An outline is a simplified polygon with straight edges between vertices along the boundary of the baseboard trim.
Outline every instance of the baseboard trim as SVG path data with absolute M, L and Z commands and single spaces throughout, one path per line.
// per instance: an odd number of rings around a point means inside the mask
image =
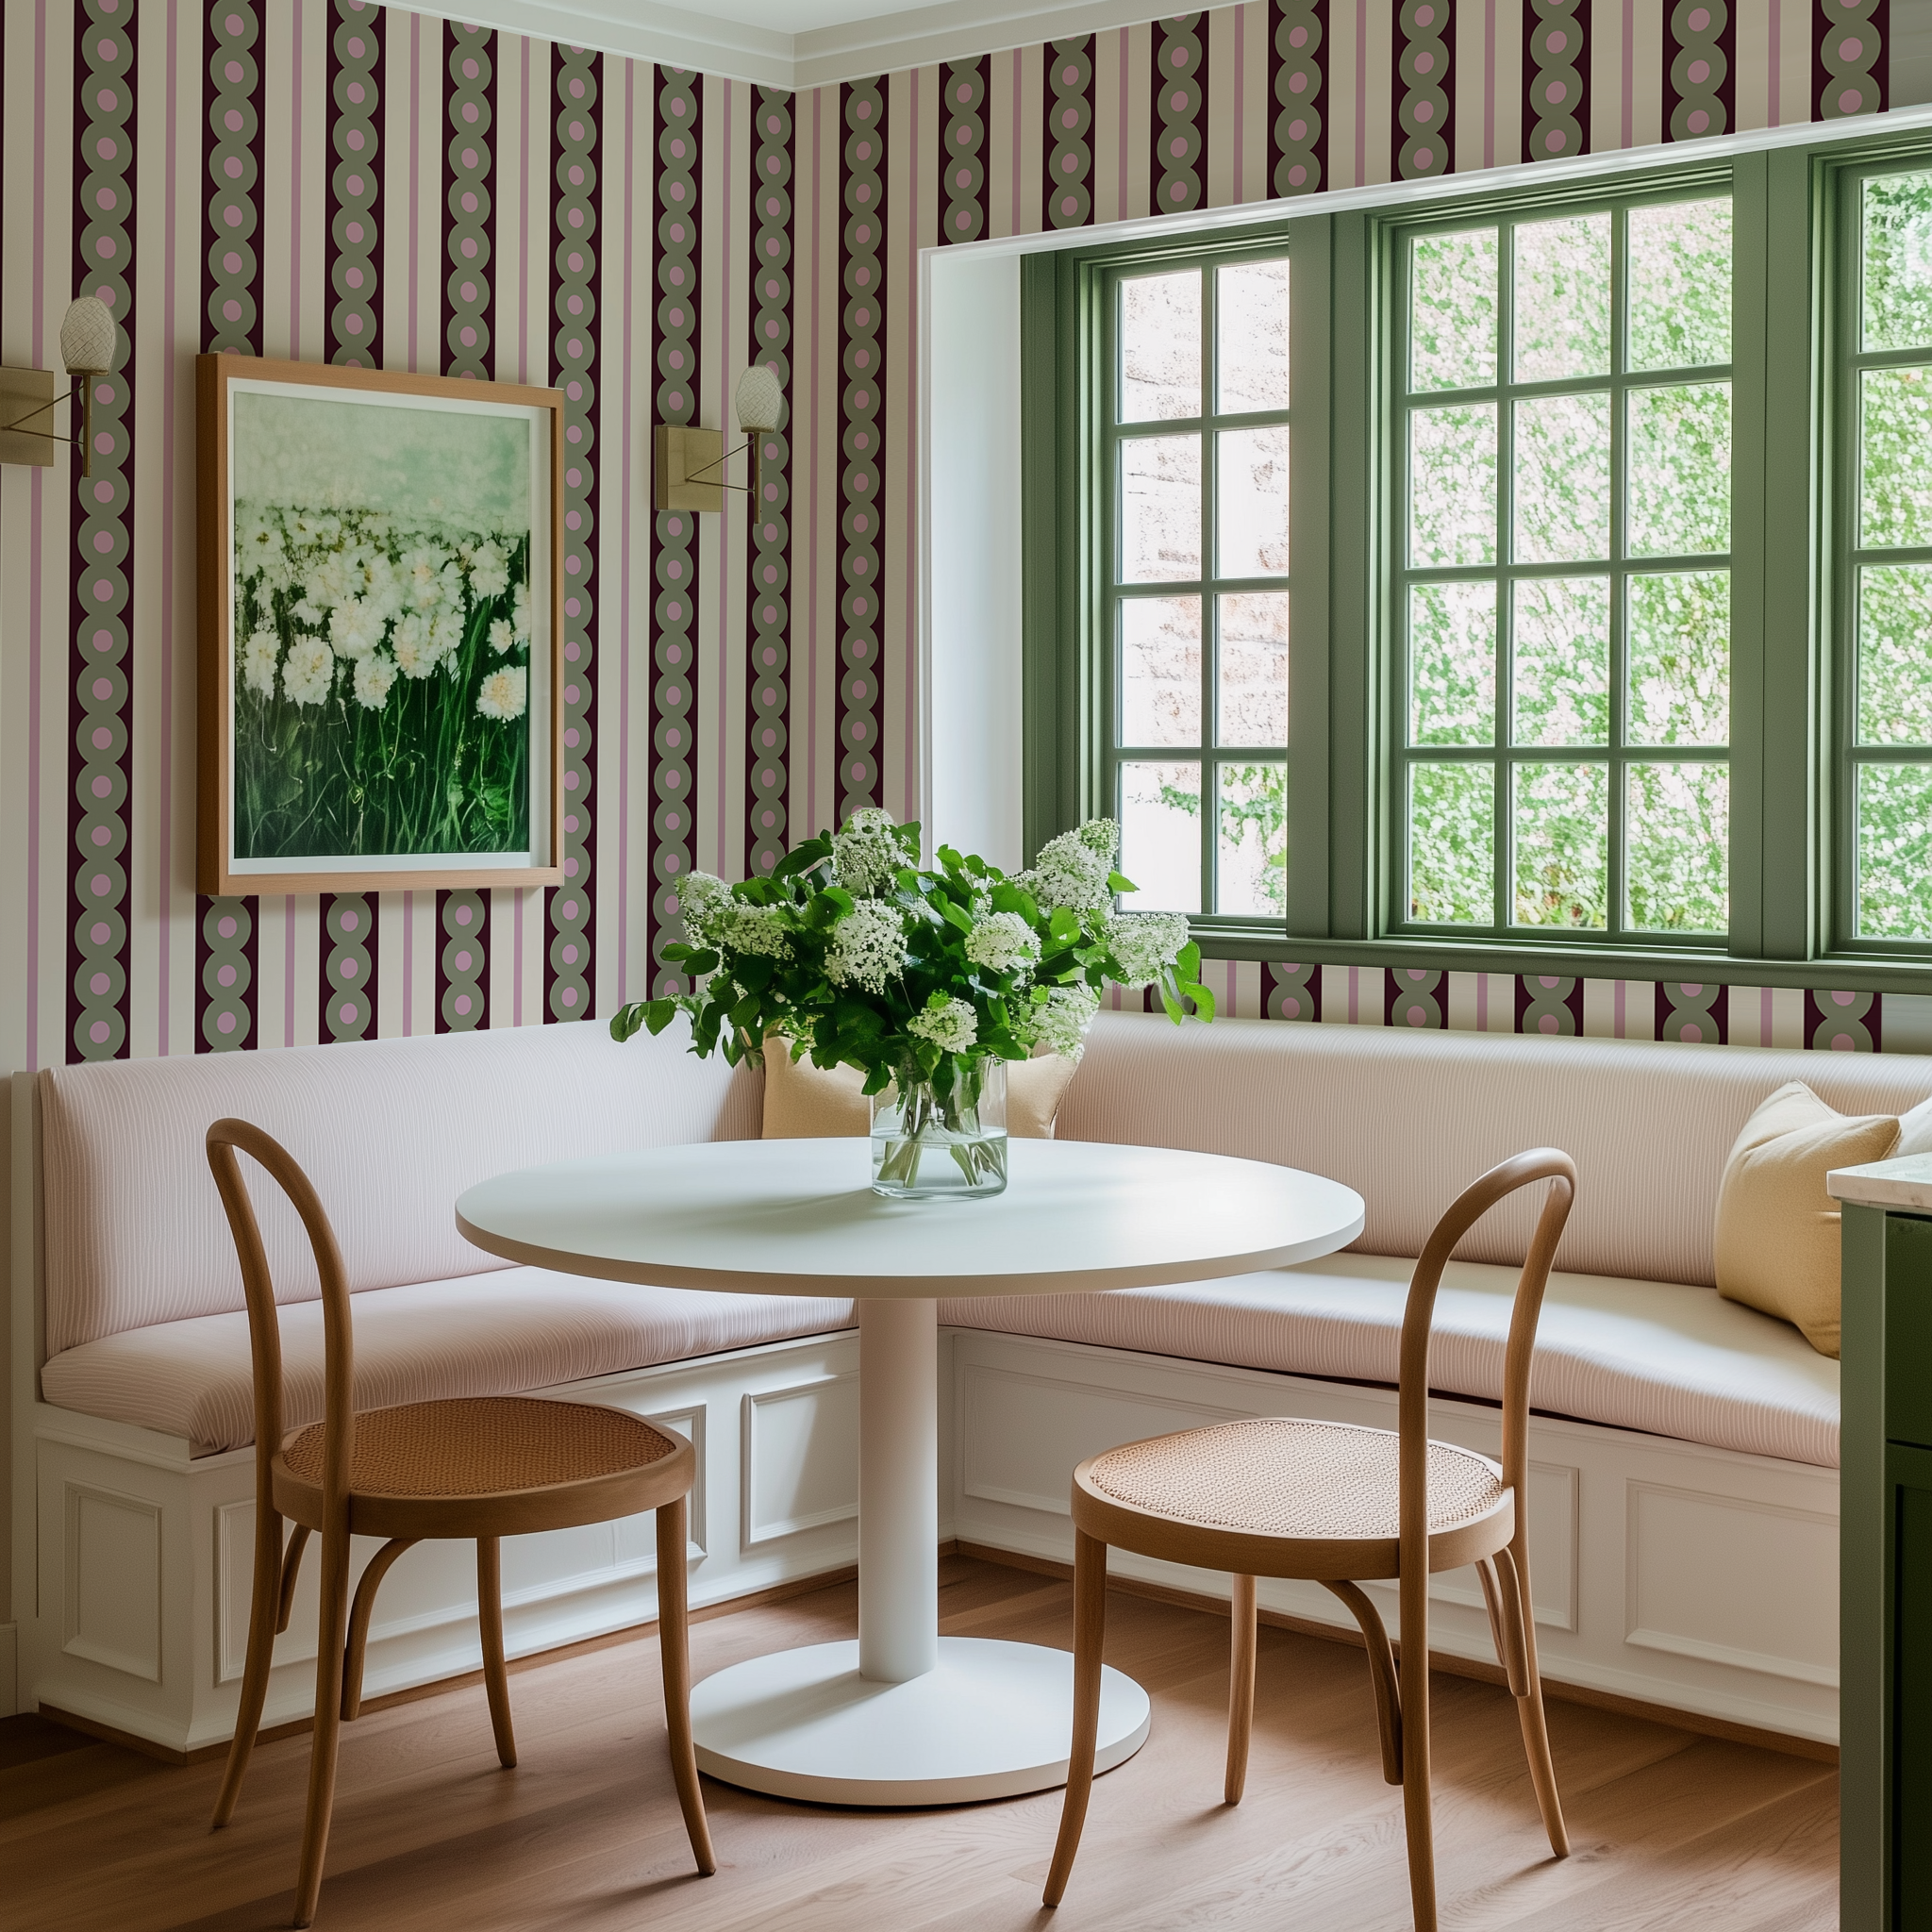
M 1597 1707 L 1707 1736 L 1837 1765 L 1840 1755 L 1837 1745 L 1566 1682 L 1545 1672 L 1541 1682 L 1549 1699 Z M 1109 1577 L 1108 1589 L 1225 1619 L 1229 1610 L 1225 1598 L 1118 1574 Z M 1070 1581 L 1074 1571 L 1069 1563 L 958 1539 L 954 1546 L 959 1555 Z M 1359 1630 L 1264 1608 L 1257 1610 L 1259 1623 L 1328 1641 L 1364 1648 Z M 1507 1681 L 1500 1666 L 1432 1650 L 1431 1671 L 1501 1686 Z
M 171 1766 L 184 1767 L 225 1759 L 231 1746 L 226 1740 L 183 1752 L 103 1722 L 43 1702 L 37 1708 L 44 1719 Z M 695 1624 L 856 1580 L 858 1565 L 847 1564 L 691 1609 L 689 1621 Z M 506 1668 L 511 1675 L 576 1657 L 655 1637 L 659 1624 L 656 1619 L 510 1659 Z M 365 1714 L 483 1684 L 480 1669 L 364 1698 L 360 1709 Z M 313 1728 L 312 1713 L 261 1730 L 258 1742 L 268 1742 L 307 1733 Z M 941 1554 L 950 1554 L 952 1545 L 941 1545 Z

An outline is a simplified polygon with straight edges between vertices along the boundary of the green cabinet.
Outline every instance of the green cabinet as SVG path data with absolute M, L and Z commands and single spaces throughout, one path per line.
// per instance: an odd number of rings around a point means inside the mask
M 1843 1212 L 1843 1316 L 1841 1497 L 1841 1932 L 1920 1932 L 1932 1927 L 1932 1213 L 1847 1201 Z

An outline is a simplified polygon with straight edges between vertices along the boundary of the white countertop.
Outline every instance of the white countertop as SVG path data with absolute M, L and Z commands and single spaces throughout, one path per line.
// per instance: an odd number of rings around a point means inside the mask
M 1826 1174 L 1826 1191 L 1832 1197 L 1857 1205 L 1932 1212 L 1932 1154 L 1919 1154 L 1832 1171 Z

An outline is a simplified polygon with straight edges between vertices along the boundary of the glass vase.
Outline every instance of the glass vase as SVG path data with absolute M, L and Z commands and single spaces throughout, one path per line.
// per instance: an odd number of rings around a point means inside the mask
M 1005 1061 L 990 1057 L 968 1061 L 943 1095 L 931 1082 L 890 1087 L 874 1097 L 872 1123 L 872 1189 L 890 1198 L 922 1199 L 988 1197 L 1003 1192 L 1007 1183 L 1007 1070 Z

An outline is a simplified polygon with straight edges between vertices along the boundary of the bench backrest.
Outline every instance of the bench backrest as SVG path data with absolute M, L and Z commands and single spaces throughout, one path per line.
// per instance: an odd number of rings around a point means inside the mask
M 43 1072 L 38 1081 L 42 1133 L 44 1356 L 125 1329 L 244 1307 L 242 1278 L 202 1142 L 212 1120 L 234 1115 L 262 1127 L 290 1149 L 311 1177 L 338 1232 L 352 1291 L 483 1272 L 508 1265 L 468 1244 L 454 1226 L 453 1202 L 469 1186 L 507 1170 L 622 1147 L 757 1136 L 761 1121 L 761 1077 L 690 1056 L 684 1025 L 618 1046 L 600 1024 L 558 1024 L 316 1047 L 96 1063 Z M 306 1241 L 278 1189 L 253 1189 L 279 1301 L 313 1300 L 320 1291 Z
M 1759 1102 L 1787 1080 L 1805 1080 L 1831 1106 L 1847 1113 L 1899 1113 L 1932 1094 L 1932 1057 L 1769 1050 L 1250 1021 L 1176 1027 L 1160 1017 L 1102 1013 L 1058 1117 L 1058 1137 L 1190 1148 L 1265 1159 L 1327 1175 L 1357 1190 L 1367 1204 L 1360 1252 L 1416 1257 L 1440 1213 L 1479 1173 L 1526 1147 L 1557 1146 L 1577 1161 L 1581 1186 L 1557 1265 L 1567 1270 L 1707 1286 L 1713 1283 L 1712 1235 L 1720 1175 L 1736 1134 Z M 1532 1232 L 1536 1204 L 1526 1199 L 1499 1207 L 1472 1235 L 1462 1257 L 1520 1265 Z

